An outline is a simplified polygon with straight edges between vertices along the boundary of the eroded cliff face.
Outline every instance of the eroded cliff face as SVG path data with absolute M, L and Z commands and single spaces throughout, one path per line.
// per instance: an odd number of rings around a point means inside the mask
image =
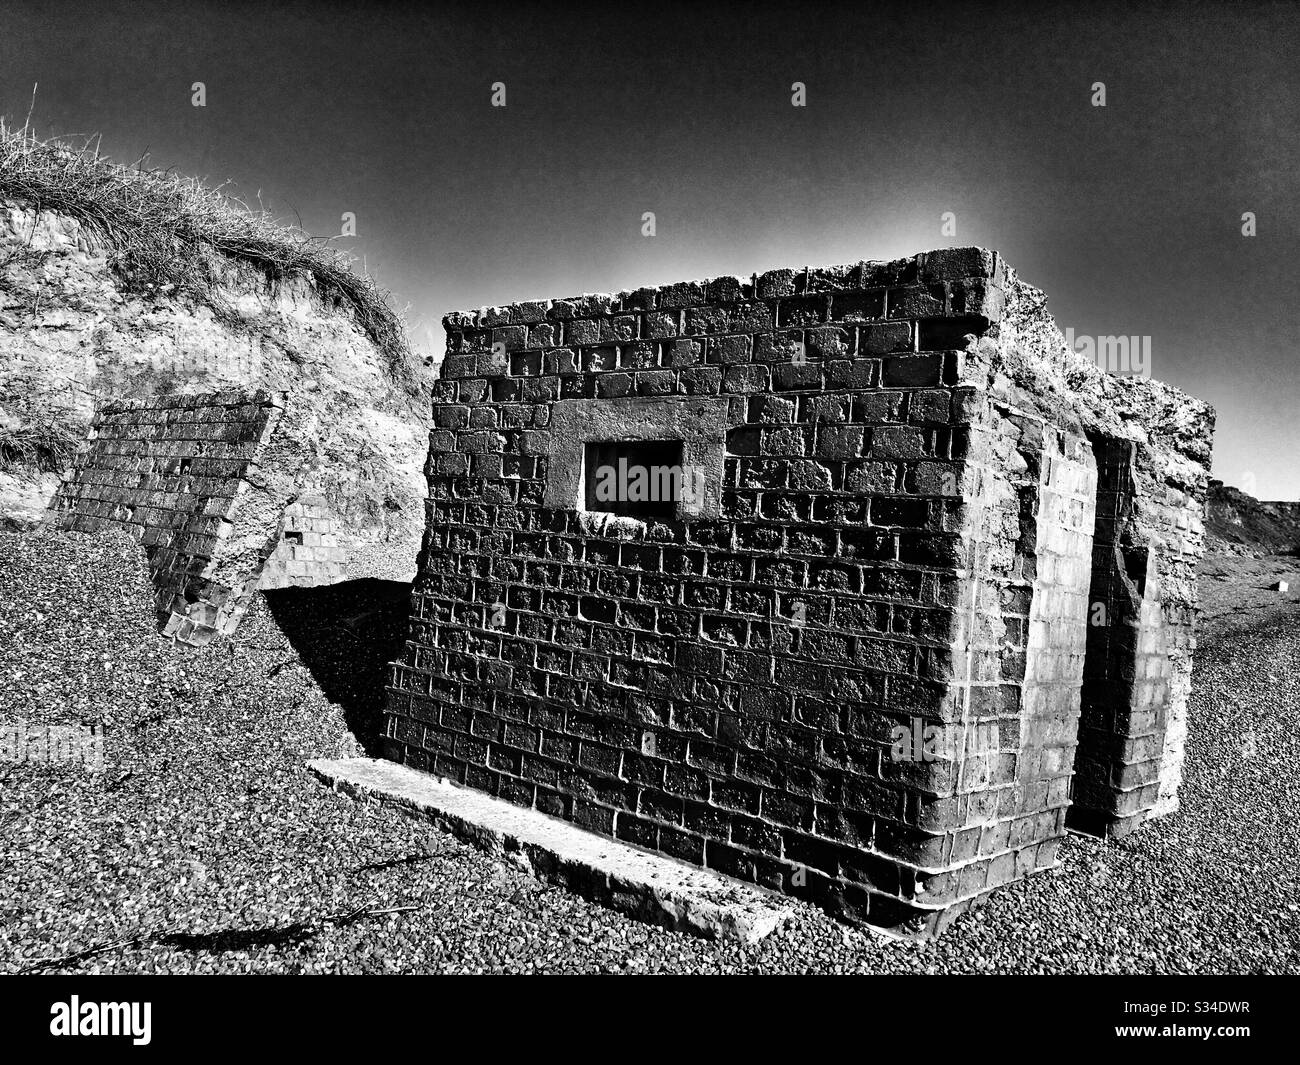
M 247 266 L 223 259 L 216 263 L 222 282 L 205 302 L 159 289 L 139 292 L 114 270 L 114 253 L 72 218 L 0 199 L 0 429 L 28 441 L 27 456 L 0 464 L 0 517 L 24 526 L 38 522 L 58 483 L 59 455 L 42 441 L 82 437 L 96 405 L 109 400 L 203 393 L 232 386 L 283 393 L 295 414 L 293 446 L 315 465 L 314 487 L 324 495 L 347 536 L 358 544 L 410 542 L 411 565 L 423 523 L 423 464 L 427 441 L 427 397 L 421 368 L 391 365 L 346 309 L 321 298 L 309 277 L 288 278 L 273 284 Z
M 1243 491 L 1217 480 L 1211 480 L 1207 503 L 1207 529 L 1211 549 L 1226 554 L 1251 556 L 1300 553 L 1300 502 L 1270 501 L 1259 500 Z

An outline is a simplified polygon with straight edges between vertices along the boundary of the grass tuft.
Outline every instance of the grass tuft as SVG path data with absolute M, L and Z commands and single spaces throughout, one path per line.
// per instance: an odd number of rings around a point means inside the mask
M 70 465 L 80 442 L 78 437 L 53 420 L 34 423 L 18 424 L 0 422 L 0 471 L 12 472 L 22 470 L 44 473 L 59 473 Z

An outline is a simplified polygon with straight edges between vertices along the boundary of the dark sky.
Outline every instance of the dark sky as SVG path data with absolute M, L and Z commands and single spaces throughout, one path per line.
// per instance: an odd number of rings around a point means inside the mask
M 945 245 L 997 247 L 1025 279 L 1047 291 L 1057 322 L 1081 335 L 1151 336 L 1152 374 L 1213 403 L 1219 411 L 1215 474 L 1264 498 L 1300 499 L 1300 347 L 1296 199 L 1300 149 L 1300 4 L 877 5 L 525 4 L 68 4 L 6 0 L 0 15 L 0 114 L 23 121 L 38 81 L 33 122 L 43 135 L 102 133 L 104 151 L 128 162 L 148 150 L 153 164 L 232 183 L 238 193 L 321 236 L 338 232 L 343 211 L 357 214 L 357 238 L 343 241 L 408 310 L 417 347 L 441 349 L 440 315 L 452 309 L 774 268 L 893 257 Z M 807 107 L 790 106 L 793 81 L 807 84 Z M 191 107 L 191 84 L 206 84 L 207 107 Z M 1091 107 L 1092 83 L 1105 82 L 1107 107 Z M 491 107 L 492 83 L 505 82 L 507 107 Z M 1241 236 L 1244 211 L 1256 213 L 1258 236 Z M 644 211 L 656 213 L 657 235 L 640 235 Z M 941 214 L 956 214 L 956 237 L 941 235 Z

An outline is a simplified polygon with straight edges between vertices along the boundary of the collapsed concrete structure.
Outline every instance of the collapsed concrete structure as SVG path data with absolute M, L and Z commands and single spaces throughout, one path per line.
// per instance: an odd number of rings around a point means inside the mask
M 1213 413 L 1207 406 L 1155 381 L 1111 376 L 1069 351 L 1035 291 L 995 253 L 973 248 L 937 251 L 894 262 L 778 271 L 606 295 L 518 304 L 447 316 L 448 351 L 435 392 L 428 464 L 428 519 L 405 656 L 392 668 L 384 755 L 612 837 L 820 903 L 878 926 L 928 934 L 995 887 L 1052 864 L 1066 826 L 1119 835 L 1177 806 Z M 611 467 L 692 470 L 703 493 L 595 499 L 592 483 Z
M 89 435 L 51 502 L 50 521 L 57 528 L 93 534 L 112 527 L 133 535 L 146 549 L 161 632 L 183 643 L 201 647 L 216 634 L 233 632 L 257 589 L 314 586 L 344 580 L 349 546 L 318 488 L 319 464 L 298 450 L 284 394 L 228 389 L 213 393 L 108 403 L 95 412 Z

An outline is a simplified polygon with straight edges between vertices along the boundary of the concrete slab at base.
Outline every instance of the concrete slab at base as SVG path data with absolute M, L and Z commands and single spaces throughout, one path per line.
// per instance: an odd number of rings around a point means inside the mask
M 650 923 L 715 939 L 724 938 L 752 945 L 782 926 L 792 914 L 792 907 L 781 898 L 747 884 L 582 830 L 573 824 L 511 804 L 395 762 L 366 758 L 309 761 L 308 770 L 334 790 L 358 799 L 385 802 L 402 807 L 490 853 L 501 855 L 541 878 Z

